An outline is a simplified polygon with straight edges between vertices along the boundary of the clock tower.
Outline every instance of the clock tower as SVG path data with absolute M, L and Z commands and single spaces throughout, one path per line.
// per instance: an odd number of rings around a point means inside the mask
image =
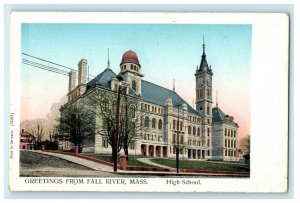
M 196 82 L 196 110 L 200 113 L 202 120 L 202 135 L 205 139 L 206 147 L 208 147 L 207 156 L 210 157 L 211 155 L 210 149 L 211 145 L 211 137 L 212 129 L 211 131 L 212 121 L 212 76 L 213 74 L 211 68 L 208 64 L 206 59 L 205 48 L 204 39 L 203 42 L 203 52 L 200 65 L 196 70 L 195 76 Z

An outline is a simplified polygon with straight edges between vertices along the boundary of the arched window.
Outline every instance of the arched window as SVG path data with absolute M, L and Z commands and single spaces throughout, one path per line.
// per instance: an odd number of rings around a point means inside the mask
M 193 127 L 193 135 L 196 135 L 196 129 L 197 128 Z
M 132 89 L 136 92 L 137 91 L 137 87 L 136 82 L 134 79 L 132 82 Z
M 133 70 L 133 65 L 131 64 L 130 68 L 131 66 L 131 70 Z
M 156 128 L 156 119 L 154 118 L 152 118 L 152 128 Z
M 149 117 L 145 117 L 145 127 L 149 127 Z
M 200 128 L 198 126 L 197 132 L 197 136 L 200 136 Z
M 188 126 L 188 134 L 191 134 L 191 126 Z
M 162 120 L 160 118 L 158 124 L 158 129 L 162 130 Z
M 101 106 L 101 110 L 104 112 L 107 112 L 109 108 L 109 103 L 108 99 L 104 99 Z

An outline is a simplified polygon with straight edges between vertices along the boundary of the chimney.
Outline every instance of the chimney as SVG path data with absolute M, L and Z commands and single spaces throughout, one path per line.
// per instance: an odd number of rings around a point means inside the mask
M 81 59 L 78 64 L 78 85 L 85 84 L 87 83 L 87 60 L 85 59 Z
M 73 70 L 69 72 L 69 92 L 73 90 L 76 86 L 76 78 L 77 74 L 75 70 L 74 72 Z

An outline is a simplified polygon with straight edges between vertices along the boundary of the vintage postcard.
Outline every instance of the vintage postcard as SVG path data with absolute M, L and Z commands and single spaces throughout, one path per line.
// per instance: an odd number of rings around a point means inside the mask
M 11 12 L 10 46 L 10 119 L 9 150 L 9 187 L 11 191 L 104 191 L 127 192 L 287 192 L 288 176 L 288 101 L 289 15 L 282 13 L 153 13 L 41 12 Z

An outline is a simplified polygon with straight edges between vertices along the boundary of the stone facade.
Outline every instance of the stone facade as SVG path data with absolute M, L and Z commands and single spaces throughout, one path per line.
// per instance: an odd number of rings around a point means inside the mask
M 222 120 L 214 119 L 215 114 L 212 109 L 212 70 L 206 61 L 205 48 L 203 44 L 203 53 L 200 66 L 196 68 L 195 78 L 196 80 L 196 109 L 194 109 L 181 98 L 176 92 L 144 80 L 137 54 L 130 50 L 124 53 L 120 65 L 120 73 L 123 77 L 126 88 L 126 97 L 135 100 L 134 108 L 137 113 L 136 125 L 141 126 L 135 136 L 129 144 L 129 154 L 157 157 L 165 157 L 176 158 L 176 145 L 180 150 L 179 155 L 180 159 L 199 159 L 206 160 L 210 159 L 230 161 L 232 156 L 227 155 L 234 155 L 237 147 L 237 141 L 238 135 L 237 131 L 238 125 L 233 122 L 233 118 L 228 116 Z M 109 66 L 101 73 L 89 82 L 85 83 L 87 61 L 82 59 L 79 63 L 78 85 L 75 88 L 73 80 L 74 74 L 70 72 L 70 85 L 68 95 L 68 101 L 71 103 L 87 99 L 89 95 L 93 95 L 96 90 L 116 94 L 120 83 L 117 79 L 117 75 L 111 70 Z M 97 153 L 111 153 L 111 150 L 106 133 L 95 132 L 95 142 L 84 148 L 83 151 L 91 151 Z M 96 122 L 100 127 L 102 122 L 99 118 Z

